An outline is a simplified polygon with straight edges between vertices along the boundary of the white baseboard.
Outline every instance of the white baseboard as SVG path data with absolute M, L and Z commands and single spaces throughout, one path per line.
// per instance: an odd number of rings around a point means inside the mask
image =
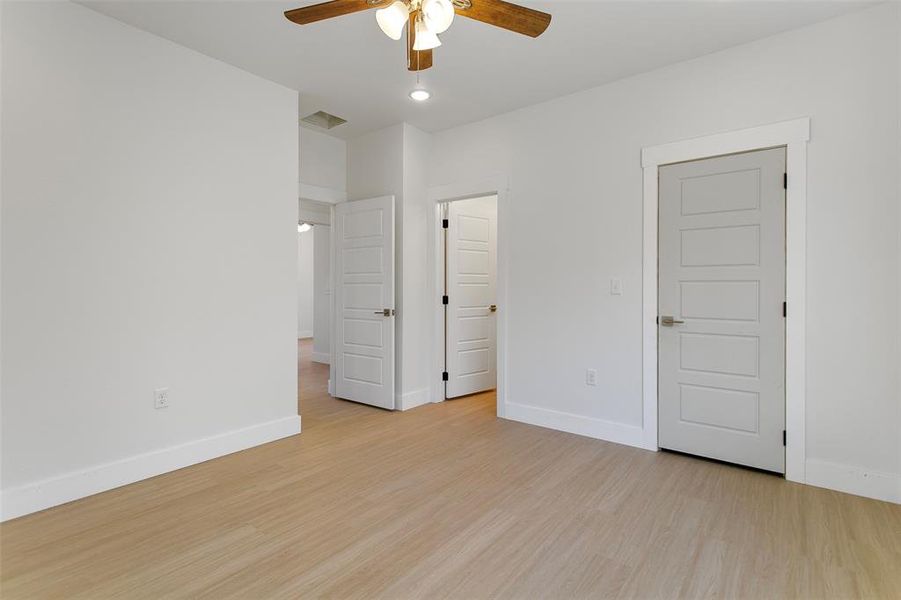
M 430 403 L 430 391 L 428 387 L 403 394 L 397 394 L 395 398 L 395 405 L 397 410 L 404 411 Z
M 305 339 L 312 338 L 314 334 L 312 330 L 303 330 L 297 332 L 297 338 L 300 339 Z
M 901 475 L 868 471 L 856 467 L 811 459 L 806 461 L 805 475 L 807 484 L 865 497 L 901 504 Z
M 312 352 L 312 361 L 318 363 L 326 364 L 330 364 L 330 354 L 327 352 Z
M 548 409 L 507 402 L 505 418 L 516 421 L 522 422 L 649 450 L 657 450 L 656 446 L 649 447 L 643 436 L 642 428 Z M 868 471 L 845 465 L 814 460 L 806 460 L 806 484 L 880 500 L 897 503 L 901 503 L 901 475 Z
M 621 444 L 652 450 L 657 448 L 646 448 L 645 441 L 642 427 L 609 421 L 543 408 L 507 402 L 505 408 L 505 418 L 511 420 L 549 428 Z
M 335 394 L 333 384 L 331 379 L 328 380 L 327 388 L 328 394 L 334 398 Z
M 35 512 L 219 457 L 300 433 L 301 429 L 301 417 L 296 415 L 220 434 L 107 463 L 3 491 L 0 503 L 0 520 L 4 521 Z

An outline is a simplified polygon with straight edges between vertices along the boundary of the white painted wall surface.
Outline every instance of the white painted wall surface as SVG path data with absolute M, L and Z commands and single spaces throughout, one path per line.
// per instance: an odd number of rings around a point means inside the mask
M 896 374 L 899 399 L 897 409 L 898 446 L 897 451 L 899 470 L 901 470 L 901 348 L 897 354 L 897 363 Z M 897 36 L 897 47 L 898 97 L 901 102 L 901 33 Z M 898 156 L 897 169 L 899 196 L 899 204 L 901 204 L 901 134 L 897 139 Z M 901 316 L 901 258 L 898 258 L 898 283 L 897 314 Z M 901 207 L 898 211 L 898 256 L 901 256 Z M 896 12 L 897 31 L 901 31 L 901 7 Z M 897 321 L 898 332 L 897 339 L 901 341 L 901 317 Z M 901 480 L 898 484 L 899 496 L 901 496 Z
M 805 116 L 813 120 L 809 149 L 808 202 L 807 478 L 813 483 L 839 488 L 844 480 L 859 493 L 876 493 L 866 479 L 879 480 L 877 487 L 901 501 L 901 391 L 899 385 L 899 5 L 887 4 L 434 135 L 429 185 L 501 175 L 511 180 L 508 378 L 510 400 L 550 423 L 596 421 L 613 427 L 641 425 L 641 355 L 642 147 Z M 598 387 L 585 386 L 585 369 L 598 369 Z M 625 294 L 612 297 L 609 280 L 621 277 Z
M 299 131 L 300 141 L 300 181 L 305 184 L 342 191 L 346 191 L 347 169 L 347 149 L 345 141 L 305 127 L 300 127 Z
M 313 290 L 314 294 L 313 303 L 313 361 L 329 364 L 330 360 L 331 338 L 330 316 L 331 312 L 331 282 L 330 275 L 331 249 L 330 245 L 331 227 L 323 225 L 315 225 L 313 229 Z
M 3 3 L 2 8 L 2 461 L 3 517 L 7 518 L 300 431 L 296 408 L 296 227 L 298 176 L 297 93 L 69 2 Z M 169 387 L 171 407 L 155 411 L 153 390 Z
M 314 318 L 314 234 L 312 230 L 297 234 L 298 241 L 297 245 L 298 253 L 297 285 L 298 289 L 297 320 L 297 338 L 309 338 L 313 336 Z
M 428 283 L 432 275 L 428 260 L 427 243 L 429 228 L 433 226 L 434 208 L 427 206 L 427 183 L 432 136 L 408 124 L 404 124 L 403 137 L 403 221 L 402 234 L 399 238 L 399 251 L 403 256 L 403 280 L 400 294 L 404 307 L 402 352 L 398 356 L 402 363 L 400 385 L 400 408 L 405 410 L 432 401 L 430 385 L 433 374 L 430 362 L 432 356 L 428 350 L 430 344 L 433 312 L 430 300 Z

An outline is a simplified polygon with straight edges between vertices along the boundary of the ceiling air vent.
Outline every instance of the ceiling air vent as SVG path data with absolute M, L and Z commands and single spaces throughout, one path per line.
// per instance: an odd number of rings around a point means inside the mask
M 346 123 L 346 120 L 337 116 L 322 111 L 318 111 L 300 119 L 302 122 L 308 124 L 328 130 L 340 125 Z

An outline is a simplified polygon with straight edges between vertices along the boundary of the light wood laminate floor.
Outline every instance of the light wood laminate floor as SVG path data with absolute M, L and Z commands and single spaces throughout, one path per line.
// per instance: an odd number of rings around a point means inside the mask
M 310 364 L 310 346 L 303 343 L 301 398 L 303 434 L 2 524 L 2 598 L 436 598 L 588 598 L 625 597 L 808 598 L 901 597 L 901 506 L 789 483 L 775 476 L 669 453 L 654 453 L 494 418 L 494 394 L 486 394 L 395 413 L 332 399 L 326 395 L 327 366 Z

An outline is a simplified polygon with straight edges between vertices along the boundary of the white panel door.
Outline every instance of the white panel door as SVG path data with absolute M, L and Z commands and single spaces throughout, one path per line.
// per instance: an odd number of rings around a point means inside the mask
M 335 343 L 335 396 L 388 409 L 394 409 L 394 196 L 385 197 L 342 203 L 336 206 L 334 227 L 336 249 L 335 282 L 336 330 Z
M 784 473 L 785 389 L 784 385 L 785 331 L 783 304 L 785 297 L 785 148 L 778 148 L 665 166 L 659 169 L 659 425 L 659 447 Z
M 447 288 L 448 302 L 446 312 L 447 335 L 446 340 L 446 363 L 448 375 L 446 398 L 452 398 L 496 388 L 496 212 L 496 196 L 482 198 L 451 202 L 448 208 L 447 253 Z

